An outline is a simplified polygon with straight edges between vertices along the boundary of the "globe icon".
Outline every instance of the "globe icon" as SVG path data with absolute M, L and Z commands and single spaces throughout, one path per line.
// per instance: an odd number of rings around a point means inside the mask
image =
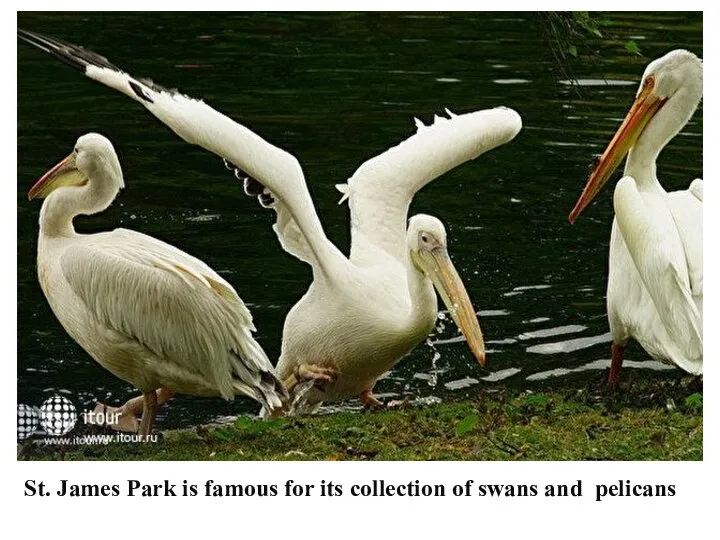
M 22 404 L 17 405 L 17 440 L 24 440 L 31 436 L 38 428 L 40 421 L 40 413 L 37 408 Z
M 77 420 L 77 412 L 75 407 L 69 399 L 59 395 L 54 395 L 44 402 L 40 408 L 40 423 L 45 432 L 49 435 L 57 436 L 61 436 L 66 434 L 72 430 Z

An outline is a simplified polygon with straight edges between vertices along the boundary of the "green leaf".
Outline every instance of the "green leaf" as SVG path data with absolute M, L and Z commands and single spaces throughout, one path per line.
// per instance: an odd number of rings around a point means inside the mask
M 234 422 L 234 426 L 239 430 L 245 430 L 252 429 L 252 427 L 255 422 L 250 418 L 246 416 L 238 416 Z
M 216 429 L 213 433 L 214 437 L 219 440 L 222 441 L 229 441 L 231 438 L 229 432 L 225 429 Z
M 288 421 L 284 418 L 279 417 L 266 420 L 256 420 L 247 416 L 239 416 L 234 423 L 234 427 L 240 431 L 249 434 L 257 434 L 276 429 L 280 429 L 287 425 Z
M 627 51 L 631 54 L 640 55 L 638 56 L 642 55 L 642 54 L 639 47 L 636 42 L 632 40 L 629 40 L 625 42 L 625 47 Z
M 550 399 L 547 395 L 541 394 L 530 394 L 525 399 L 525 404 L 531 406 L 544 406 L 549 403 Z
M 703 405 L 703 394 L 697 392 L 692 394 L 685 399 L 685 408 L 695 410 L 702 409 Z
M 268 430 L 275 429 L 279 429 L 285 427 L 288 423 L 288 419 L 281 417 L 277 417 L 261 422 L 256 422 L 257 425 L 263 425 L 263 431 Z
M 602 33 L 599 28 L 600 21 L 590 16 L 589 12 L 581 11 L 579 12 L 573 12 L 574 19 L 585 31 L 599 38 L 602 38 Z
M 462 436 L 476 426 L 478 420 L 478 416 L 476 413 L 472 413 L 459 422 L 455 429 L 456 436 Z
M 577 58 L 578 54 L 577 47 L 573 45 L 569 45 L 567 51 L 570 55 Z

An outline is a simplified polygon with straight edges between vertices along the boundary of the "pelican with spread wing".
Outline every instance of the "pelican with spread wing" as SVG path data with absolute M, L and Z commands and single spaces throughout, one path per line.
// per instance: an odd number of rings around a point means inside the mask
M 145 79 L 134 78 L 91 51 L 34 33 L 19 31 L 19 37 L 83 71 L 86 76 L 119 91 L 138 102 L 183 139 L 222 157 L 244 182 L 245 191 L 276 212 L 275 232 L 284 249 L 313 268 L 313 280 L 307 292 L 287 315 L 277 373 L 290 390 L 300 381 L 316 382 L 303 397 L 308 408 L 324 401 L 336 401 L 358 396 L 367 407 L 381 405 L 372 392 L 376 381 L 429 334 L 437 318 L 435 287 L 480 364 L 485 362 L 484 342 L 477 317 L 464 286 L 448 255 L 446 230 L 438 218 L 416 214 L 408 222 L 407 213 L 414 194 L 426 184 L 455 167 L 513 139 L 522 126 L 518 113 L 504 107 L 436 118 L 431 126 L 417 122 L 417 133 L 400 144 L 364 163 L 345 184 L 337 186 L 351 207 L 351 253 L 348 258 L 327 239 L 307 189 L 299 160 L 201 101 L 161 87 Z
M 79 138 L 71 154 L 42 176 L 28 192 L 29 199 L 45 198 L 40 214 L 37 267 L 40 285 L 55 315 L 71 337 L 105 368 L 142 391 L 144 396 L 130 401 L 120 410 L 115 427 L 124 431 L 137 431 L 136 413 L 143 411 L 138 433 L 148 436 L 153 424 L 157 407 L 177 392 L 195 395 L 220 396 L 230 399 L 239 393 L 253 398 L 271 411 L 283 409 L 288 396 L 283 385 L 275 376 L 272 364 L 251 334 L 254 329 L 250 313 L 231 285 L 201 261 L 155 238 L 126 229 L 87 235 L 76 233 L 72 220 L 79 215 L 90 215 L 106 210 L 124 186 L 123 174 L 115 151 L 109 140 L 92 132 Z
M 626 155 L 625 172 L 614 190 L 614 218 L 610 243 L 607 303 L 609 321 L 613 339 L 609 384 L 618 385 L 626 343 L 635 338 L 654 359 L 675 365 L 692 374 L 703 373 L 703 264 L 702 239 L 703 181 L 696 178 L 686 191 L 666 192 L 656 176 L 656 159 L 664 147 L 687 124 L 701 101 L 703 93 L 703 63 L 696 55 L 684 50 L 675 50 L 648 64 L 635 100 L 623 123 L 598 161 L 582 194 L 569 218 L 572 223 L 597 194 Z

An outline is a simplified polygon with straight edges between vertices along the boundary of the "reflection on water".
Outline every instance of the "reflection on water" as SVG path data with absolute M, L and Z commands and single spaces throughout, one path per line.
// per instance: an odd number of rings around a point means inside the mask
M 492 81 L 492 82 L 496 84 L 506 85 L 517 84 L 527 84 L 532 82 L 532 81 L 525 79 L 496 79 Z
M 527 377 L 527 381 L 538 381 L 570 374 L 593 370 L 605 370 L 609 368 L 610 364 L 610 359 L 605 360 L 597 360 L 572 369 L 564 368 L 556 368 L 551 370 L 535 373 Z M 625 360 L 623 363 L 623 369 L 627 368 L 646 369 L 657 371 L 672 370 L 675 368 L 666 364 L 652 360 L 640 361 Z
M 499 370 L 480 379 L 488 382 L 495 382 L 503 380 L 508 378 L 520 372 L 522 370 L 519 368 L 506 368 L 508 369 Z
M 658 14 L 613 14 L 606 32 L 619 40 L 597 42 L 600 59 L 575 66 L 579 85 L 570 85 L 554 64 L 531 15 L 480 13 L 410 15 L 399 13 L 199 14 L 19 14 L 18 25 L 87 45 L 132 71 L 207 100 L 299 158 L 328 236 L 347 252 L 348 209 L 338 205 L 335 184 L 345 181 L 362 162 L 415 133 L 414 116 L 426 122 L 447 107 L 457 113 L 504 104 L 521 112 L 525 128 L 511 143 L 453 171 L 418 193 L 410 213 L 429 212 L 445 221 L 452 256 L 478 312 L 488 347 L 488 364 L 483 368 L 475 361 L 451 319 L 443 314 L 434 333 L 377 383 L 377 394 L 395 400 L 470 396 L 491 384 L 528 385 L 537 381 L 589 377 L 606 368 L 609 350 L 604 296 L 611 211 L 611 189 L 606 188 L 574 227 L 566 219 L 584 183 L 593 157 L 603 149 L 626 112 L 646 63 L 679 45 L 702 55 L 702 14 L 662 13 L 662 29 L 656 23 Z M 65 333 L 51 314 L 37 284 L 34 266 L 39 205 L 26 202 L 26 189 L 83 133 L 97 130 L 113 140 L 122 160 L 127 187 L 107 213 L 78 220 L 77 228 L 88 233 L 123 225 L 156 236 L 202 258 L 231 282 L 252 310 L 260 342 L 271 358 L 278 358 L 285 314 L 307 289 L 311 269 L 282 252 L 271 229 L 271 217 L 246 197 L 218 159 L 179 140 L 138 106 L 92 82 L 54 60 L 18 44 L 18 396 L 21 403 L 40 404 L 49 393 L 61 392 L 85 407 L 96 400 L 121 401 L 135 391 L 94 363 Z M 701 137 L 703 108 L 660 157 L 659 174 L 667 189 L 684 189 L 702 173 Z M 239 398 L 236 402 L 179 396 L 162 413 L 164 426 L 185 425 L 258 409 L 254 403 Z M 624 364 L 629 367 L 660 369 L 636 346 Z M 620 44 L 631 36 L 642 41 L 643 58 L 626 54 Z
M 613 340 L 609 332 L 601 335 L 577 338 L 564 341 L 534 345 L 526 348 L 526 352 L 537 354 L 550 354 L 567 353 L 594 346 L 603 343 L 609 343 Z
M 456 380 L 445 383 L 445 388 L 449 390 L 457 390 L 478 384 L 479 381 L 477 379 L 470 377 L 465 378 Z
M 581 332 L 587 329 L 587 327 L 582 325 L 566 325 L 564 326 L 530 331 L 519 335 L 517 339 L 523 340 L 527 340 L 539 338 L 553 337 L 573 333 Z
M 636 86 L 638 81 L 630 80 L 597 79 L 578 79 L 574 81 L 565 79 L 557 81 L 561 84 L 571 86 L 575 85 L 580 86 Z

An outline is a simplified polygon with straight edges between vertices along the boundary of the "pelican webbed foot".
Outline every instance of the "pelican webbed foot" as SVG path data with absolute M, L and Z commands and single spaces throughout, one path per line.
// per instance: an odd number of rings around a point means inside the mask
M 299 364 L 293 369 L 293 373 L 283 383 L 289 393 L 302 381 L 314 381 L 314 386 L 321 391 L 324 391 L 325 386 L 334 382 L 339 374 L 338 371 L 332 368 L 323 367 L 313 364 Z
M 143 395 L 129 400 L 119 407 L 110 407 L 102 403 L 98 403 L 95 408 L 92 415 L 89 415 L 87 423 L 102 426 L 107 426 L 116 431 L 128 433 L 138 433 L 140 428 L 140 423 L 138 419 L 143 415 L 145 399 Z M 172 397 L 174 396 L 174 392 L 163 388 L 156 391 L 157 407 L 161 406 Z
M 129 401 L 124 405 L 120 407 L 110 407 L 103 403 L 98 403 L 93 411 L 93 414 L 88 416 L 87 423 L 100 426 L 106 426 L 116 431 L 131 433 L 137 433 L 139 426 L 137 416 L 142 410 L 142 398 L 136 398 Z M 140 402 L 140 409 L 136 412 L 131 411 L 132 406 L 130 404 L 137 400 Z
M 402 399 L 395 400 L 389 401 L 386 405 L 386 409 L 403 409 L 408 408 L 412 406 L 411 401 L 409 396 L 406 396 Z
M 366 388 L 360 393 L 359 398 L 364 407 L 364 410 L 377 410 L 385 408 L 385 405 L 379 400 L 375 396 L 372 391 L 372 388 Z

